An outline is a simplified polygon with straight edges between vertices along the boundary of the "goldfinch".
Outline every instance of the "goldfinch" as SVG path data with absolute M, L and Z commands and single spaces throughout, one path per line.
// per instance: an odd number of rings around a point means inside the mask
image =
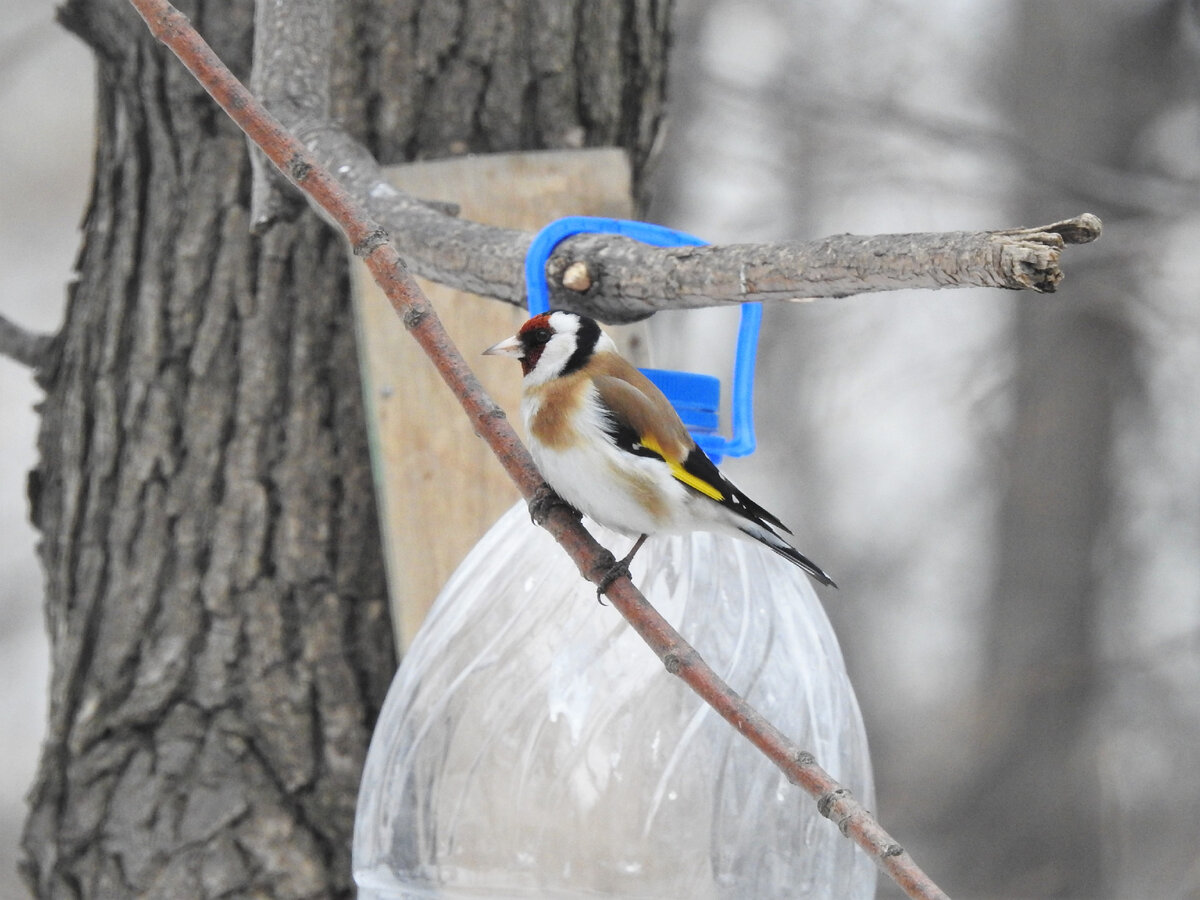
M 484 354 L 518 358 L 524 375 L 521 408 L 535 462 L 549 485 L 566 501 L 593 520 L 617 532 L 638 538 L 632 550 L 613 570 L 623 570 L 649 535 L 704 530 L 756 540 L 803 569 L 824 585 L 837 587 L 825 572 L 776 533 L 791 533 L 782 522 L 735 487 L 692 439 L 670 402 L 646 376 L 619 355 L 613 342 L 592 318 L 560 309 L 529 318 L 517 334 L 487 349 Z

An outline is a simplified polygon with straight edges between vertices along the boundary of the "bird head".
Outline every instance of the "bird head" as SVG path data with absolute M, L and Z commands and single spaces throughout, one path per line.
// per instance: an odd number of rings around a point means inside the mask
M 570 374 L 584 367 L 598 350 L 613 350 L 612 341 L 602 332 L 595 320 L 576 313 L 558 310 L 537 315 L 527 321 L 515 335 L 485 350 L 483 354 L 509 356 L 520 360 L 527 387 Z

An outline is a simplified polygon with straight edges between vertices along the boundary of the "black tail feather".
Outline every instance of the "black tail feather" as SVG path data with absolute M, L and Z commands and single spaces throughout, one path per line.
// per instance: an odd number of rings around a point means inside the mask
M 749 537 L 758 541 L 802 569 L 822 584 L 837 589 L 837 584 L 821 568 L 777 535 L 764 528 L 761 533 L 744 528 L 739 529 Z

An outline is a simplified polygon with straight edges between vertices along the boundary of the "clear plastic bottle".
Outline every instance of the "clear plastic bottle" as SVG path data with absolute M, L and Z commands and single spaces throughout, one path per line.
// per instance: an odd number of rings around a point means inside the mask
M 871 898 L 875 888 L 874 864 L 817 812 L 815 804 L 661 664 L 614 609 L 600 603 L 568 558 L 518 503 L 497 522 L 449 580 L 393 681 L 370 748 L 361 787 L 354 840 L 354 873 L 362 900 L 409 898 L 754 898 Z M 869 806 L 874 800 L 863 722 L 832 629 L 805 575 L 758 545 L 706 533 L 650 539 L 633 563 L 633 577 L 649 599 L 719 673 Z M 600 540 L 620 555 L 631 540 L 589 525 Z

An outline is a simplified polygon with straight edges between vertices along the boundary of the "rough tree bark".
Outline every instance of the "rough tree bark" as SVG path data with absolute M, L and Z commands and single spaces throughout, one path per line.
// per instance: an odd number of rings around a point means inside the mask
M 37 897 L 349 897 L 349 844 L 359 768 L 393 665 L 341 241 L 301 208 L 252 237 L 248 227 L 250 167 L 241 135 L 149 34 L 124 0 L 74 0 L 62 18 L 96 50 L 100 93 L 96 171 L 81 255 L 65 324 L 39 377 L 46 391 L 38 468 L 29 483 L 47 579 L 47 616 L 53 651 L 50 723 L 25 835 L 26 877 Z M 338 9 L 334 114 L 386 161 L 465 152 L 599 144 L 625 145 L 640 170 L 661 117 L 667 7 L 650 1 L 356 3 Z M 182 8 L 237 72 L 248 73 L 253 16 L 250 3 L 196 3 Z

